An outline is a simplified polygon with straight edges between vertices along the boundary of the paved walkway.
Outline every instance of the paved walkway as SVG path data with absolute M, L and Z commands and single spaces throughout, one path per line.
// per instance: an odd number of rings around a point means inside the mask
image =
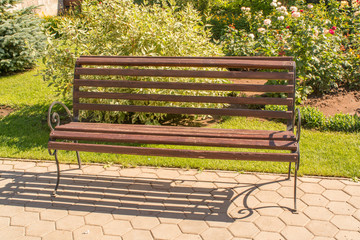
M 61 164 L 62 176 L 58 197 L 50 198 L 56 178 L 56 165 L 52 162 L 20 161 L 0 160 L 0 240 L 28 239 L 56 240 L 79 239 L 89 240 L 96 239 L 137 239 L 141 240 L 152 239 L 212 239 L 216 240 L 227 239 L 259 239 L 263 240 L 280 239 L 349 239 L 360 240 L 360 184 L 343 179 L 303 177 L 299 179 L 298 199 L 299 213 L 294 215 L 290 210 L 293 206 L 293 181 L 285 180 L 285 175 L 265 174 L 240 174 L 236 172 L 218 171 L 203 171 L 146 167 L 128 168 L 123 169 L 118 166 L 85 165 L 81 171 L 74 165 Z

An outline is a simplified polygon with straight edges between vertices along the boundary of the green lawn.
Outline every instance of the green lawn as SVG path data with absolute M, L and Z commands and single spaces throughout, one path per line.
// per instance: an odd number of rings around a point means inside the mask
M 49 135 L 49 131 L 46 121 L 48 107 L 53 100 L 58 99 L 52 89 L 37 75 L 37 70 L 11 76 L 0 77 L 0 105 L 10 106 L 17 110 L 0 120 L 0 157 L 42 159 L 54 159 L 47 153 L 47 143 Z M 312 175 L 355 177 L 360 178 L 360 133 L 321 132 L 303 129 L 301 143 L 301 157 L 300 174 Z M 229 170 L 286 173 L 288 163 L 266 162 L 210 160 L 139 156 L 87 153 L 81 153 L 83 162 L 101 162 L 106 163 L 110 162 L 123 164 L 125 166 L 147 165 L 189 168 L 210 169 L 224 169 Z M 226 120 L 222 123 L 214 126 L 220 128 L 278 129 L 283 131 L 285 127 L 282 123 L 235 117 Z M 75 153 L 61 151 L 59 157 L 62 162 L 76 162 Z

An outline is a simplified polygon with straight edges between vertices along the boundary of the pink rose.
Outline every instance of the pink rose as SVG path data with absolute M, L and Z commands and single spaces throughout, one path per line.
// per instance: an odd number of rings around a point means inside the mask
M 331 29 L 330 28 L 329 33 L 333 35 L 335 33 L 333 29 Z

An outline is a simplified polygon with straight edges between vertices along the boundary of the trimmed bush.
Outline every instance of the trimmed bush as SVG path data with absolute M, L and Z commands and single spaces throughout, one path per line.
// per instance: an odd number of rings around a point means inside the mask
M 30 7 L 18 10 L 14 9 L 15 4 L 20 2 L 15 0 L 0 0 L 0 75 L 8 74 L 8 73 L 20 71 L 34 67 L 36 60 L 40 57 L 40 52 L 44 49 L 45 43 L 45 36 L 40 26 L 41 19 L 33 13 L 34 7 Z
M 130 0 L 106 0 L 101 2 L 89 0 L 83 0 L 81 8 L 81 15 L 59 19 L 58 28 L 59 38 L 50 41 L 44 59 L 46 68 L 43 74 L 44 79 L 56 88 L 59 93 L 67 98 L 71 92 L 75 59 L 81 55 L 104 55 L 159 56 L 215 56 L 222 55 L 220 47 L 209 42 L 209 32 L 205 28 L 197 11 L 190 6 L 180 9 L 171 5 L 157 5 L 147 6 L 135 4 Z M 122 122 L 126 121 L 156 123 L 166 116 L 162 114 L 153 114 L 137 113 L 132 115 L 122 112 L 95 112 L 95 115 L 82 115 L 93 120 L 112 122 Z M 162 90 L 161 94 L 186 94 L 186 91 Z M 155 89 L 132 89 L 139 93 L 157 93 Z M 226 80 L 207 80 L 193 79 L 190 81 L 204 81 L 223 82 Z M 178 103 L 179 107 L 192 106 L 192 103 Z M 214 95 L 214 92 L 198 92 L 197 94 L 203 94 Z M 90 100 L 108 104 L 107 100 L 94 100 Z M 129 101 L 119 101 L 119 104 L 129 104 Z M 160 106 L 158 102 L 145 103 Z M 146 81 L 151 81 L 151 78 L 145 78 Z M 172 106 L 176 103 L 167 103 Z M 125 89 L 121 91 L 131 91 Z

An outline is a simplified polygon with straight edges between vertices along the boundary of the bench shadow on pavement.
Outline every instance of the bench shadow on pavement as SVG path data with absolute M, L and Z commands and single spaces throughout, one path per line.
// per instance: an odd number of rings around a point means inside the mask
M 168 218 L 231 222 L 236 220 L 249 218 L 260 208 L 282 208 L 291 211 L 289 208 L 270 203 L 269 206 L 249 206 L 248 199 L 256 189 L 264 185 L 277 183 L 285 180 L 270 181 L 259 184 L 236 184 L 236 191 L 231 187 L 218 188 L 214 187 L 191 186 L 190 181 L 185 180 L 133 177 L 115 177 L 103 175 L 92 175 L 68 173 L 63 170 L 57 197 L 50 197 L 56 182 L 56 172 L 39 173 L 33 172 L 0 171 L 0 205 L 9 205 L 24 206 L 28 208 L 47 208 L 74 211 L 109 213 L 116 215 L 149 216 Z M 192 182 L 209 182 L 197 180 Z

